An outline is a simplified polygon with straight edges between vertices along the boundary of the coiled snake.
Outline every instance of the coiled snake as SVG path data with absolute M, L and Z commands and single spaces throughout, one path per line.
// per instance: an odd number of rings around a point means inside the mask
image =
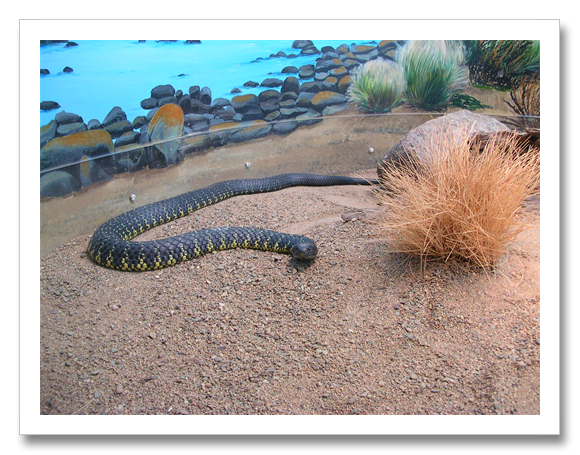
M 172 266 L 213 251 L 237 248 L 245 248 L 288 253 L 299 259 L 314 259 L 318 251 L 314 241 L 306 237 L 251 227 L 224 227 L 199 230 L 159 240 L 147 241 L 130 241 L 136 236 L 154 227 L 185 216 L 199 209 L 238 195 L 272 192 L 295 186 L 367 185 L 378 183 L 359 178 L 293 173 L 264 178 L 224 181 L 168 199 L 137 208 L 109 220 L 96 229 L 88 244 L 88 254 L 96 263 L 109 268 L 126 271 L 147 271 Z

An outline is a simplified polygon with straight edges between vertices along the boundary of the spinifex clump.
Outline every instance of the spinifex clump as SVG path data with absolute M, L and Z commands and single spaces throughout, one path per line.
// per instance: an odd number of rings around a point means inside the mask
M 478 148 L 466 130 L 447 133 L 442 131 L 431 137 L 420 154 L 420 161 L 415 154 L 403 165 L 385 164 L 384 183 L 391 191 L 379 194 L 385 206 L 384 214 L 378 224 L 386 236 L 393 251 L 419 256 L 422 260 L 467 261 L 482 267 L 492 267 L 505 252 L 507 247 L 525 227 L 516 218 L 524 199 L 535 191 L 540 179 L 539 152 L 530 151 L 519 143 L 515 135 L 491 138 L 481 153 L 473 152 Z

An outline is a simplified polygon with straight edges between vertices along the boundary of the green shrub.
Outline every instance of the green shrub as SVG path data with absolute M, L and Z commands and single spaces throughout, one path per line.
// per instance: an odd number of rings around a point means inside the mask
M 405 81 L 402 70 L 393 62 L 379 57 L 364 64 L 354 70 L 351 76 L 351 83 L 347 91 L 347 94 L 351 102 L 358 104 L 363 110 L 375 112 L 386 112 L 390 111 L 404 101 Z
M 523 76 L 539 72 L 540 60 L 540 42 L 523 40 L 475 40 L 464 42 L 467 50 L 467 65 L 469 69 L 471 81 L 474 85 L 489 87 L 506 91 L 516 87 Z
M 447 106 L 451 98 L 454 94 L 465 90 L 469 82 L 469 74 L 466 66 L 463 45 L 458 41 L 416 41 L 407 42 L 397 53 L 396 59 L 403 69 L 407 86 L 406 91 L 407 101 L 417 108 L 432 111 L 440 110 Z

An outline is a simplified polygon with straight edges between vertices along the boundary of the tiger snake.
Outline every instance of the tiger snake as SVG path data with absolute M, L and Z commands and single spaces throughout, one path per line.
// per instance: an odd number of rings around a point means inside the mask
M 251 227 L 227 227 L 207 228 L 157 240 L 145 241 L 131 241 L 135 237 L 152 228 L 185 216 L 204 207 L 215 204 L 235 196 L 277 191 L 296 186 L 369 185 L 379 183 L 375 180 L 366 180 L 361 178 L 297 173 L 290 173 L 269 177 L 254 179 L 226 180 L 161 201 L 139 207 L 111 219 L 96 229 L 88 243 L 88 254 L 98 265 L 124 271 L 146 271 L 169 267 L 214 251 L 238 248 L 246 248 L 290 254 L 300 260 L 312 260 L 317 256 L 318 249 L 314 241 L 304 236 Z

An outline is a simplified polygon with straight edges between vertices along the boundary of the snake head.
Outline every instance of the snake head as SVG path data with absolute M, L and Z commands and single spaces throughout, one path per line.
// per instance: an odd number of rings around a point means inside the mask
M 310 260 L 316 258 L 318 252 L 318 248 L 314 242 L 310 241 L 311 242 L 301 242 L 294 245 L 291 250 L 293 257 L 303 260 Z

